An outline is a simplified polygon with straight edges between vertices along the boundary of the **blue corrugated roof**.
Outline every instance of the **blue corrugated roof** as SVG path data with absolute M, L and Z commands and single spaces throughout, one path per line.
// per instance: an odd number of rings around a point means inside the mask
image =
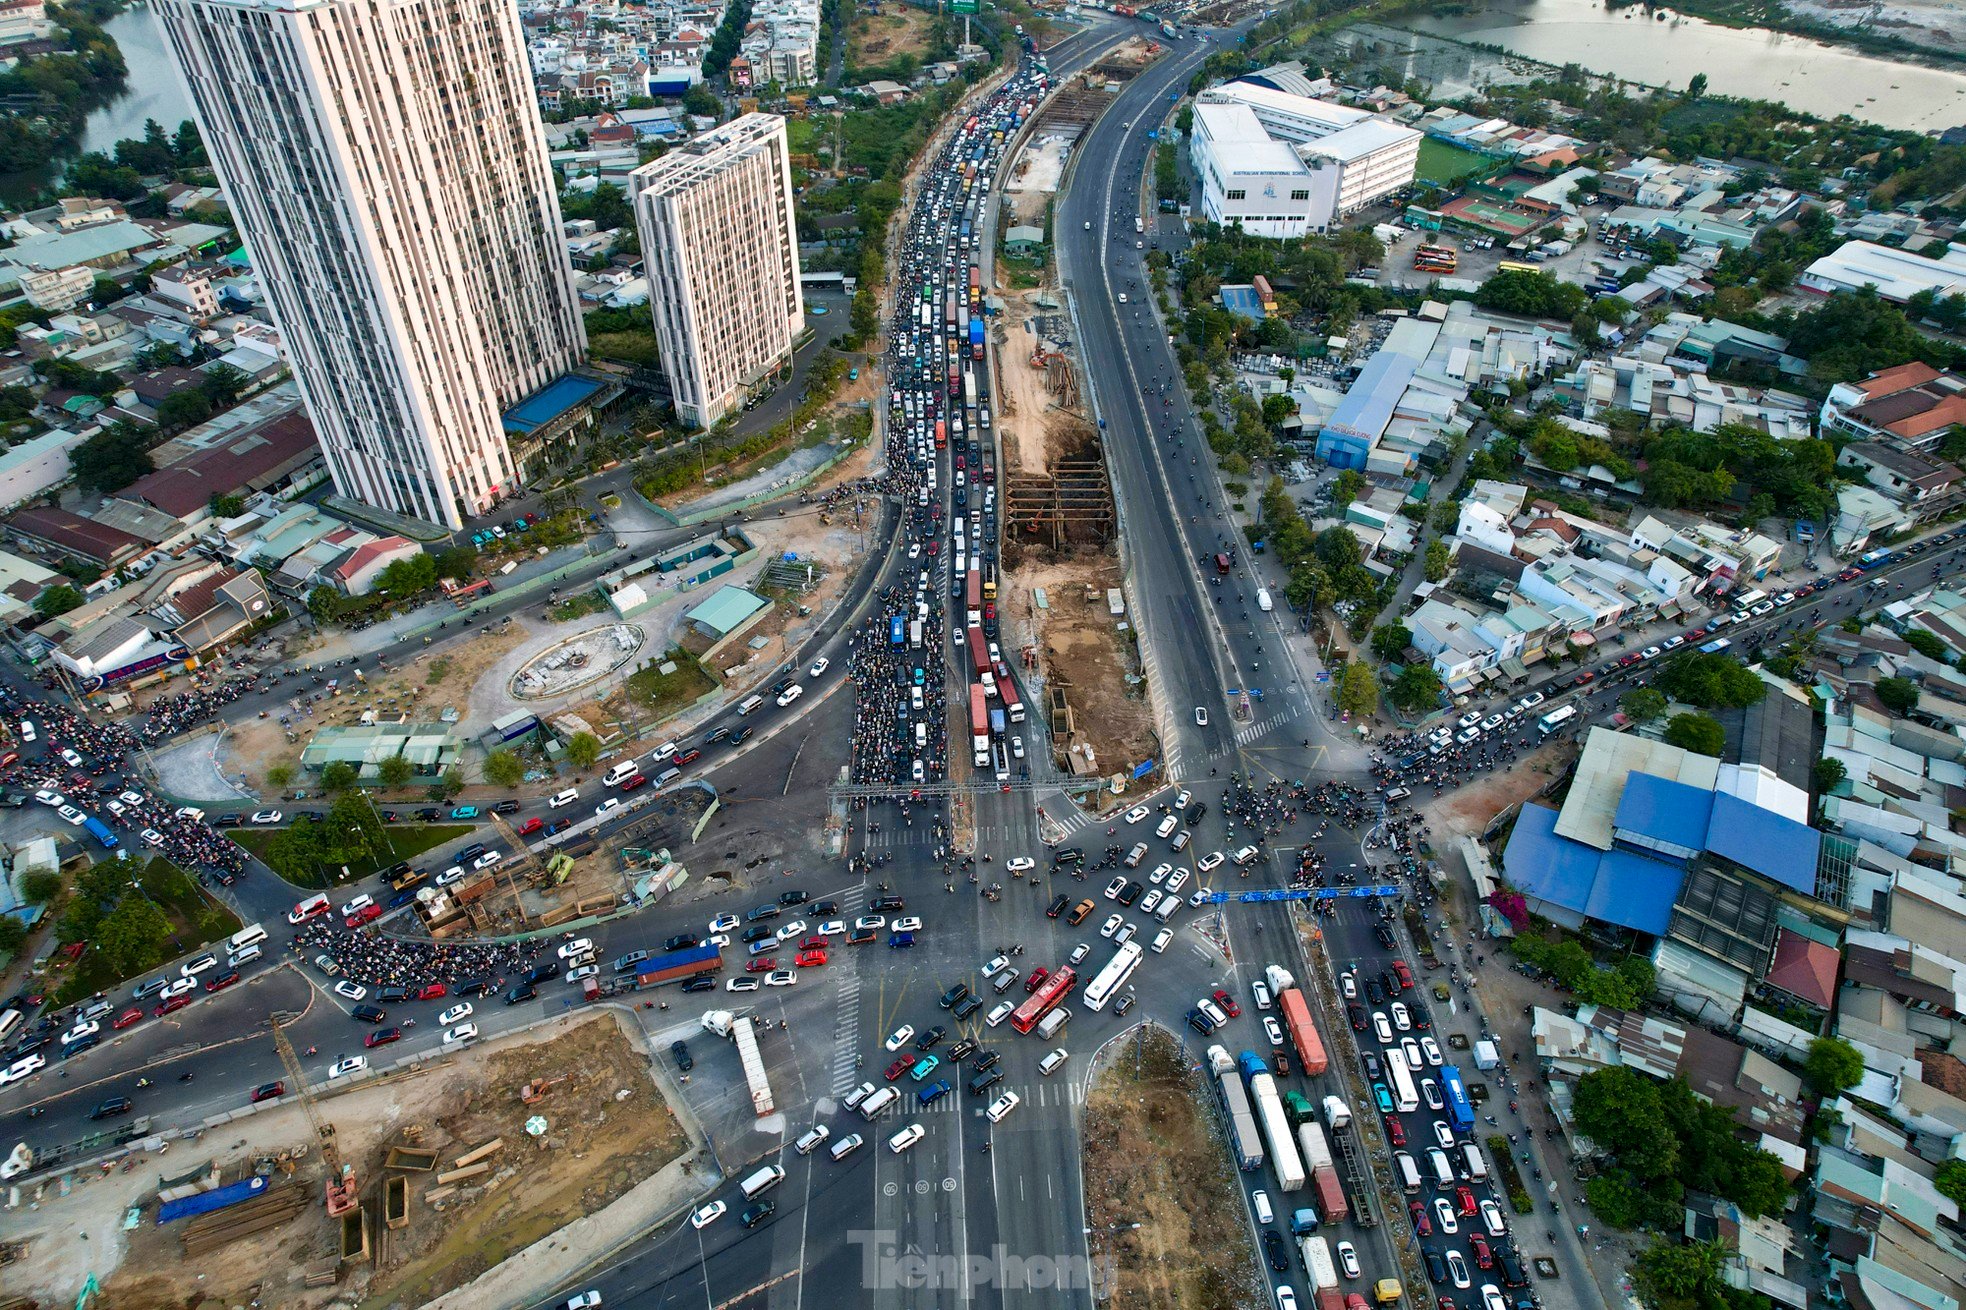
M 1510 883 L 1525 894 L 1582 913 L 1588 902 L 1601 852 L 1554 833 L 1558 812 L 1543 805 L 1523 805 L 1503 855 L 1503 869 Z
M 1716 793 L 1705 845 L 1708 850 L 1793 889 L 1813 895 L 1822 834 L 1808 826 L 1725 793 Z
M 1234 314 L 1252 321 L 1260 322 L 1267 316 L 1253 286 L 1225 286 L 1220 289 L 1219 294 L 1225 309 Z
M 1365 364 L 1356 380 L 1323 426 L 1326 432 L 1339 435 L 1364 437 L 1368 442 L 1376 442 L 1389 425 L 1395 406 L 1418 369 L 1420 361 L 1382 349 Z
M 1673 905 L 1686 877 L 1684 869 L 1627 850 L 1614 849 L 1601 855 L 1595 882 L 1584 912 L 1589 917 L 1655 935 L 1664 935 Z
M 1640 772 L 1630 774 L 1613 822 L 1614 829 L 1628 830 L 1662 843 L 1697 851 L 1704 847 L 1710 822 L 1714 794 L 1711 790 Z

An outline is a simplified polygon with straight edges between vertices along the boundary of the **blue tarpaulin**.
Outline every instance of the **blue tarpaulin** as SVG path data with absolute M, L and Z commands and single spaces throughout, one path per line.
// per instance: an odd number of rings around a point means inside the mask
M 255 1177 L 228 1186 L 163 1203 L 159 1210 L 158 1221 L 160 1226 L 176 1220 L 214 1212 L 248 1200 L 264 1192 L 270 1181 L 267 1177 Z

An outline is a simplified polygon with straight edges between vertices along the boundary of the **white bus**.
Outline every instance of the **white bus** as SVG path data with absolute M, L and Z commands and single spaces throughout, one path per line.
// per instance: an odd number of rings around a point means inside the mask
M 1082 996 L 1088 1010 L 1101 1011 L 1110 999 L 1126 981 L 1143 958 L 1143 948 L 1136 942 L 1127 942 L 1118 949 L 1111 960 L 1105 965 L 1087 986 Z
M 1408 1113 L 1418 1109 L 1420 1102 L 1414 1082 L 1405 1060 L 1404 1053 L 1397 1048 L 1388 1048 L 1383 1055 L 1387 1076 L 1397 1112 Z
M 1576 718 L 1578 709 L 1573 705 L 1564 705 L 1539 718 L 1537 722 L 1537 727 L 1540 735 L 1546 737 L 1568 722 Z

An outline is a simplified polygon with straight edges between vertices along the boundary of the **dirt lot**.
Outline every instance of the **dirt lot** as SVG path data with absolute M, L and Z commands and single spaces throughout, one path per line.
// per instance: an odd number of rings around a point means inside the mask
M 1178 1046 L 1165 1031 L 1149 1027 L 1144 1041 L 1117 1043 L 1086 1100 L 1083 1164 L 1093 1266 L 1108 1280 L 1107 1305 L 1117 1310 L 1205 1310 L 1258 1304 L 1263 1291 L 1226 1142 L 1206 1098 L 1213 1095 L 1199 1076 L 1191 1076 Z
M 860 67 L 885 63 L 903 55 L 922 56 L 927 51 L 933 25 L 933 14 L 897 5 L 880 13 L 861 13 L 849 31 L 847 63 Z
M 1076 360 L 1062 360 L 1048 368 L 1029 365 L 1035 348 L 1045 343 L 1031 331 L 1036 316 L 1060 311 L 1040 310 L 1035 303 L 1040 292 L 1009 293 L 1006 314 L 1009 327 L 1003 348 L 993 354 L 997 370 L 992 389 L 998 408 L 1003 460 L 1007 470 L 1041 476 L 1050 470 L 1053 460 L 1082 443 L 1091 426 L 1083 416 L 1063 406 L 1074 403 Z M 1071 379 L 1063 393 L 1053 390 L 1053 381 Z
M 470 642 L 446 648 L 441 654 L 420 653 L 408 664 L 350 686 L 346 678 L 341 696 L 316 702 L 313 716 L 297 715 L 286 729 L 276 718 L 248 719 L 233 725 L 226 735 L 219 765 L 228 776 L 246 775 L 249 784 L 267 794 L 280 790 L 266 781 L 267 770 L 279 764 L 291 768 L 298 779 L 300 752 L 314 732 L 324 727 L 357 724 L 364 710 L 374 709 L 382 720 L 405 714 L 413 721 L 434 721 L 445 706 L 466 707 L 475 681 L 507 654 L 534 633 L 516 621 L 489 627 Z
M 1491 774 L 1437 798 L 1418 792 L 1414 802 L 1421 802 L 1421 812 L 1429 827 L 1436 833 L 1480 833 L 1494 817 L 1508 807 L 1532 798 L 1577 757 L 1576 745 L 1559 739 L 1534 751 L 1502 774 Z
M 203 1144 L 178 1143 L 165 1158 L 138 1157 L 138 1168 L 86 1180 L 65 1198 L 51 1184 L 36 1211 L 16 1211 L 8 1227 L 29 1244 L 24 1259 L 8 1271 L 8 1286 L 21 1294 L 68 1293 L 87 1269 L 102 1277 L 105 1303 L 125 1308 L 242 1305 L 255 1295 L 267 1306 L 317 1307 L 353 1296 L 368 1307 L 424 1305 L 570 1222 L 600 1210 L 689 1149 L 684 1135 L 650 1081 L 647 1056 L 625 1037 L 620 1018 L 607 1011 L 537 1041 L 525 1037 L 491 1044 L 466 1060 L 444 1063 L 322 1102 L 325 1117 L 337 1126 L 343 1157 L 357 1167 L 379 1262 L 344 1264 L 339 1286 L 310 1291 L 301 1285 L 306 1271 L 333 1265 L 336 1236 L 321 1204 L 324 1170 L 301 1107 L 291 1105 L 217 1129 Z M 229 1183 L 247 1175 L 251 1160 L 304 1145 L 309 1148 L 289 1186 L 305 1188 L 308 1203 L 296 1219 L 192 1259 L 182 1253 L 183 1224 L 155 1225 L 155 1179 L 216 1159 Z M 413 1125 L 422 1128 L 421 1145 L 441 1152 L 436 1171 L 410 1174 L 409 1226 L 388 1231 L 379 1220 L 382 1151 Z M 505 1145 L 489 1158 L 493 1171 L 456 1186 L 437 1211 L 425 1198 L 456 1158 L 497 1138 Z M 567 1070 L 580 1071 L 529 1108 L 517 1093 L 527 1080 Z M 522 1127 L 535 1112 L 548 1120 L 548 1134 L 536 1145 Z M 145 1208 L 128 1233 L 121 1231 L 125 1208 Z M 96 1239 L 85 1246 L 71 1239 L 78 1231 Z
M 1091 746 L 1090 773 L 1109 773 L 1155 754 L 1151 707 L 1139 685 L 1129 685 L 1125 677 L 1140 673 L 1131 642 L 1120 633 L 1106 606 L 1105 591 L 1120 584 L 1120 564 L 1111 554 L 1076 551 L 1064 560 L 1040 559 L 1050 552 L 1031 552 L 1006 572 L 1008 599 L 1005 606 L 1009 636 L 1017 647 L 1035 643 L 1046 691 L 1062 689 L 1073 710 L 1074 737 L 1053 736 L 1061 749 L 1081 744 Z M 1037 610 L 1030 597 L 1040 587 L 1047 593 L 1049 610 Z M 1097 603 L 1085 603 L 1086 587 L 1094 587 Z

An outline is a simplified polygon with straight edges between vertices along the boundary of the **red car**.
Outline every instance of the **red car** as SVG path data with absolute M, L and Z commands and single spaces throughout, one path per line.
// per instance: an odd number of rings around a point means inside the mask
M 1413 977 L 1406 962 L 1400 959 L 1393 959 L 1390 967 L 1400 982 L 1402 990 L 1411 990 L 1414 986 Z
M 1478 1208 L 1476 1199 L 1470 1187 L 1463 1185 L 1456 1188 L 1455 1195 L 1458 1209 L 1462 1216 L 1472 1216 L 1476 1214 Z
M 545 825 L 544 820 L 539 817 L 533 817 L 525 821 L 517 830 L 519 836 L 526 836 L 542 831 Z
M 1416 1235 L 1423 1237 L 1430 1236 L 1432 1231 L 1432 1224 L 1426 1209 L 1418 1200 L 1409 1202 L 1409 1210 L 1411 1214 Z
M 1403 1127 L 1397 1118 L 1387 1118 L 1385 1122 L 1388 1140 L 1394 1147 L 1405 1147 L 1405 1136 Z
M 1031 973 L 1024 983 L 1024 991 L 1028 994 L 1035 993 L 1044 983 L 1050 974 L 1045 966 L 1037 966 Z
M 1493 1252 L 1486 1238 L 1480 1234 L 1472 1234 L 1469 1239 L 1471 1249 L 1478 1267 L 1484 1270 L 1492 1268 L 1494 1264 Z
M 191 995 L 187 993 L 167 999 L 154 1009 L 154 1014 L 160 1017 L 182 1008 L 190 1003 Z
M 823 966 L 827 961 L 827 953 L 821 949 L 813 949 L 800 952 L 795 958 L 795 965 L 800 968 Z
M 374 1048 L 400 1040 L 402 1033 L 400 1028 L 391 1026 L 377 1029 L 366 1035 L 364 1039 L 365 1047 Z
M 6 767 L 17 763 L 20 758 L 18 752 L 8 751 L 4 755 L 0 755 L 0 767 Z
M 1215 1002 L 1231 1018 L 1240 1017 L 1241 1012 L 1238 1004 L 1234 997 L 1225 989 L 1217 989 L 1212 995 Z
M 1579 674 L 1570 681 L 1569 685 L 1573 687 L 1580 687 L 1588 684 L 1595 679 L 1596 674 L 1591 671 L 1586 671 Z
M 748 961 L 745 966 L 745 973 L 766 973 L 775 970 L 777 966 L 774 957 L 757 957 Z
M 927 553 L 933 558 L 939 554 L 939 538 L 931 538 L 927 545 Z
M 284 1081 L 275 1081 L 255 1087 L 250 1096 L 250 1101 L 255 1104 L 268 1100 L 279 1098 L 285 1094 Z
M 213 978 L 205 984 L 205 990 L 209 993 L 221 991 L 239 982 L 241 975 L 235 968 Z
M 443 983 L 428 983 L 419 988 L 415 995 L 415 1000 L 429 1000 L 442 999 L 448 995 L 448 988 Z
M 826 937 L 815 935 L 804 937 L 799 944 L 799 949 L 806 951 L 818 950 L 823 951 L 829 948 L 829 941 Z
M 363 908 L 347 918 L 345 922 L 347 927 L 351 929 L 358 928 L 381 917 L 384 911 L 383 906 L 376 904 L 372 904 Z
M 896 1080 L 913 1067 L 915 1057 L 908 1055 L 903 1055 L 886 1068 L 884 1075 L 885 1079 L 891 1082 Z
M 635 791 L 649 782 L 645 774 L 637 773 L 622 783 L 619 790 L 623 793 Z
M 125 1011 L 113 1021 L 112 1028 L 118 1030 L 128 1027 L 139 1021 L 144 1017 L 145 1011 L 139 1006 Z

